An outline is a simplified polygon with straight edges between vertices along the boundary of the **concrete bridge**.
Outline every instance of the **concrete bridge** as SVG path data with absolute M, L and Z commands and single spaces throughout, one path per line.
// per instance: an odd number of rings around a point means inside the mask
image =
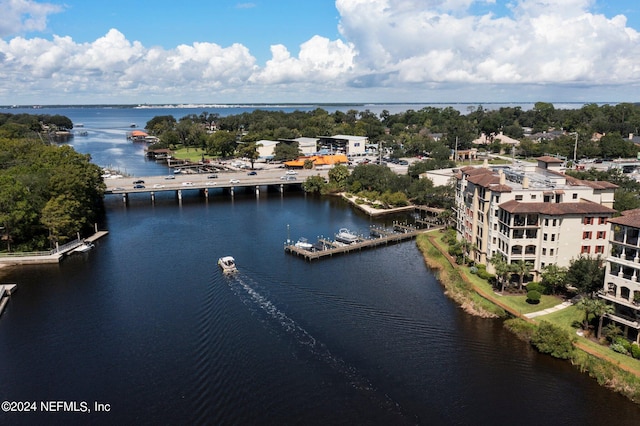
M 261 186 L 275 186 L 283 193 L 285 186 L 300 186 L 308 177 L 317 175 L 327 179 L 329 170 L 303 170 L 289 171 L 277 168 L 264 170 L 223 172 L 213 173 L 180 173 L 161 176 L 154 176 L 105 178 L 106 189 L 105 195 L 121 195 L 124 202 L 127 202 L 129 194 L 143 193 L 150 195 L 151 199 L 155 201 L 155 194 L 162 192 L 172 191 L 176 192 L 178 199 L 181 200 L 183 192 L 195 190 L 200 191 L 207 197 L 211 189 L 220 188 L 228 190 L 233 195 L 236 188 L 253 187 L 258 195 Z

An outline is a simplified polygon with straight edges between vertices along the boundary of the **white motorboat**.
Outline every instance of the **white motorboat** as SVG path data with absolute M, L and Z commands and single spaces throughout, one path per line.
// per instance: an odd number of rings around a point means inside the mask
M 229 273 L 236 272 L 237 270 L 234 257 L 229 256 L 225 256 L 218 259 L 218 264 L 221 268 L 224 273 Z
M 346 244 L 350 244 L 354 243 L 358 241 L 358 236 L 346 228 L 341 228 L 335 237 L 336 241 L 341 242 Z
M 294 244 L 295 247 L 306 250 L 312 250 L 313 246 L 313 244 L 309 243 L 307 239 L 302 237 Z
M 93 243 L 85 241 L 79 246 L 75 248 L 72 252 L 77 252 L 82 253 L 87 252 L 94 248 L 95 247 Z

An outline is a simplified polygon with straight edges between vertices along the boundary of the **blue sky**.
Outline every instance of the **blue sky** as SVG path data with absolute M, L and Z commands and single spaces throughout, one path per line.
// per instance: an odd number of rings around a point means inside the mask
M 371 0 L 138 1 L 108 0 L 0 0 L 0 105 L 25 104 L 321 102 L 503 102 L 507 101 L 604 102 L 638 101 L 640 93 L 640 3 L 636 0 Z

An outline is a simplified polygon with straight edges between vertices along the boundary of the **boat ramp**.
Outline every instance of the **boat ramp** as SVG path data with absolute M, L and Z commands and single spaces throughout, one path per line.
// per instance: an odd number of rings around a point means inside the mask
M 370 226 L 370 237 L 360 237 L 354 242 L 350 244 L 346 244 L 338 241 L 321 238 L 309 248 L 300 247 L 291 242 L 285 243 L 284 252 L 302 257 L 308 261 L 330 257 L 336 255 L 345 254 L 395 243 L 415 238 L 422 230 L 412 226 L 396 223 L 390 228 L 386 228 Z

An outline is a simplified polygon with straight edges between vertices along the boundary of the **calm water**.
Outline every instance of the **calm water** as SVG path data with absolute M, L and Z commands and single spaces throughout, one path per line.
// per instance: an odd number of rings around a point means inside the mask
M 539 354 L 503 330 L 500 322 L 469 317 L 443 295 L 442 288 L 425 266 L 413 241 L 311 263 L 283 253 L 283 240 L 331 235 L 342 226 L 364 233 L 372 222 L 338 200 L 307 197 L 298 192 L 276 193 L 263 190 L 257 199 L 253 193 L 238 193 L 234 199 L 214 190 L 208 201 L 188 193 L 180 204 L 169 194 L 157 197 L 154 206 L 146 196 L 133 196 L 125 207 L 119 197 L 107 198 L 107 219 L 100 227 L 111 232 L 89 253 L 70 256 L 59 265 L 3 269 L 2 280 L 20 285 L 0 320 L 0 394 L 5 401 L 81 401 L 110 403 L 110 413 L 0 413 L 0 424 L 316 424 L 537 425 L 543 422 L 550 425 L 638 425 L 640 408 L 603 388 L 565 363 Z M 138 175 L 167 173 L 161 166 L 144 161 L 138 147 L 125 143 L 123 133 L 131 119 L 102 111 L 106 124 L 121 120 L 120 126 L 101 126 L 84 117 L 85 128 L 97 134 L 76 145 L 78 151 L 124 159 L 121 165 Z M 225 278 L 215 264 L 217 257 L 230 254 L 236 258 L 241 272 Z

